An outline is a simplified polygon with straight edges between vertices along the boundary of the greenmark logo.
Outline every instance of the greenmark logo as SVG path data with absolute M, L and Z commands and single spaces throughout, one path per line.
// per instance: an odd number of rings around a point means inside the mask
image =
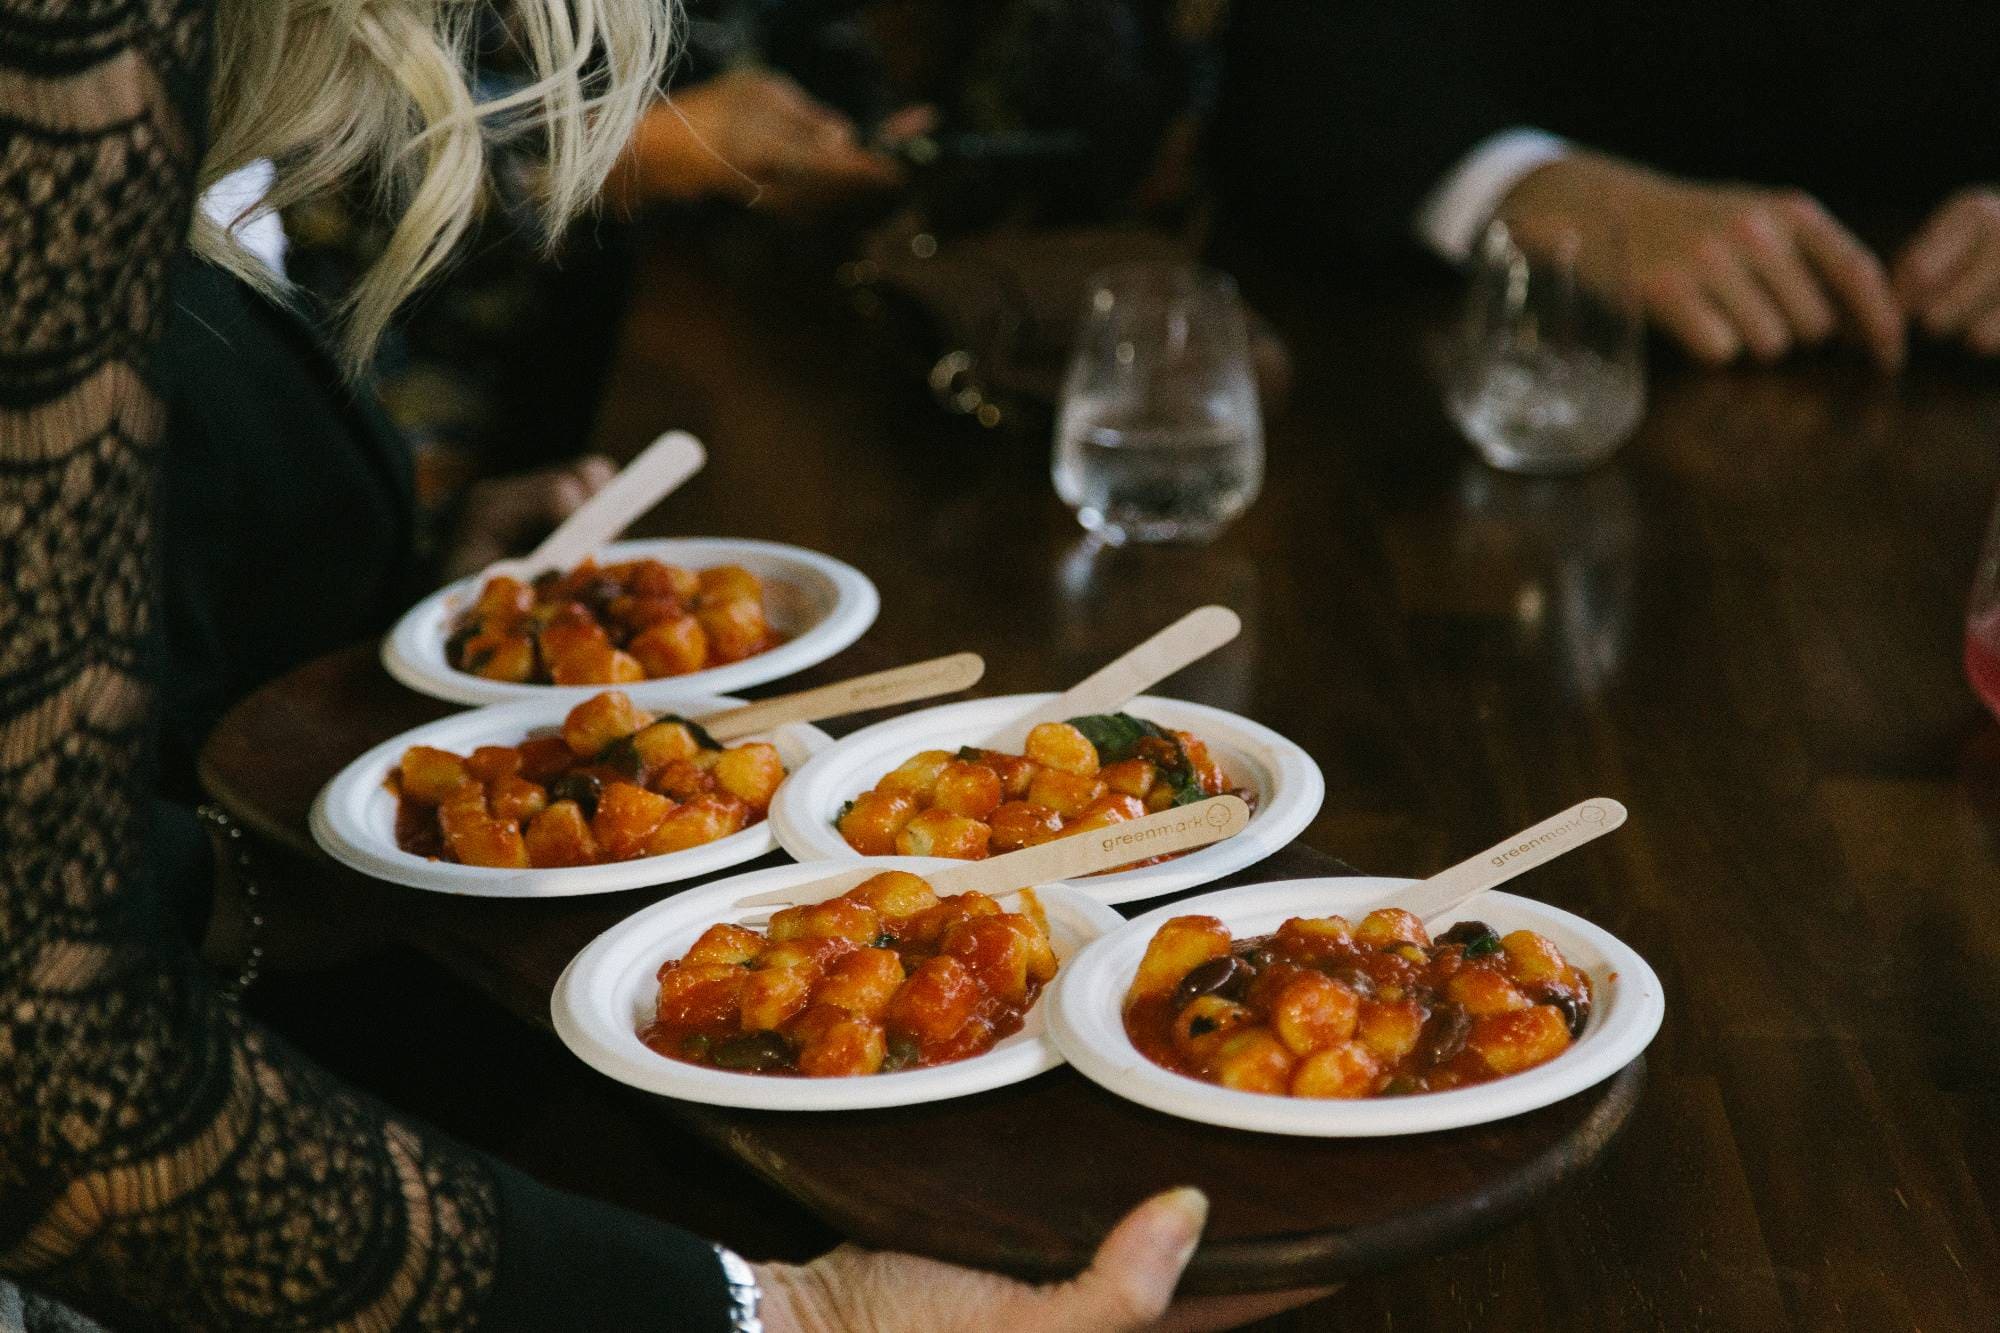
M 1509 862 L 1564 837 L 1585 823 L 1594 824 L 1603 822 L 1607 816 L 1605 811 L 1595 806 L 1585 806 L 1578 811 L 1577 817 L 1491 856 L 1491 864 L 1496 867 L 1503 867 Z

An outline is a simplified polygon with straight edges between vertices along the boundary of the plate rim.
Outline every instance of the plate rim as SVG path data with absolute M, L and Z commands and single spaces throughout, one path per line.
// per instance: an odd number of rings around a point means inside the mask
M 569 960 L 550 995 L 549 1012 L 556 1033 L 573 1055 L 605 1076 L 654 1095 L 705 1106 L 810 1113 L 882 1109 L 956 1099 L 1023 1082 L 1064 1063 L 1049 1030 L 1051 985 L 1037 1001 L 1043 1029 L 1025 1042 L 1016 1034 L 987 1053 L 951 1064 L 901 1073 L 830 1079 L 776 1078 L 714 1069 L 674 1060 L 647 1049 L 617 1018 L 578 993 L 594 983 L 613 985 L 633 966 L 627 955 L 658 951 L 660 938 L 700 921 L 727 921 L 737 899 L 756 891 L 837 872 L 824 863 L 794 862 L 728 877 L 648 904 L 598 934 Z M 1047 906 L 1081 917 L 1097 933 L 1062 961 L 1065 967 L 1095 940 L 1124 922 L 1118 913 L 1061 881 L 1035 886 Z M 959 863 L 938 858 L 881 858 L 878 869 L 942 870 Z
M 589 866 L 507 871 L 431 860 L 385 846 L 347 817 L 345 804 L 368 799 L 398 755 L 412 744 L 431 743 L 426 737 L 470 726 L 489 727 L 514 735 L 537 726 L 557 725 L 573 705 L 553 699 L 534 699 L 463 711 L 411 728 L 369 748 L 346 765 L 320 789 L 310 808 L 308 825 L 315 844 L 340 864 L 370 877 L 404 887 L 448 895 L 513 900 L 534 900 L 598 895 L 680 882 L 737 865 L 773 851 L 777 845 L 769 816 L 756 825 L 716 841 L 669 854 Z M 750 739 L 787 735 L 807 751 L 807 762 L 834 742 L 825 732 L 807 723 L 789 723 Z M 728 696 L 707 696 L 679 701 L 709 711 L 738 705 L 744 701 Z
M 1072 886 L 1109 905 L 1136 902 L 1198 887 L 1257 864 L 1296 840 L 1318 814 L 1325 800 L 1325 777 L 1306 749 L 1263 723 L 1212 705 L 1151 694 L 1134 697 L 1125 707 L 1140 712 L 1160 706 L 1197 713 L 1204 725 L 1230 730 L 1262 747 L 1268 757 L 1257 761 L 1272 771 L 1276 799 L 1262 800 L 1243 834 L 1160 865 L 1072 882 Z M 865 860 L 832 831 L 831 823 L 802 808 L 816 782 L 831 782 L 851 755 L 905 729 L 924 729 L 928 720 L 959 713 L 1026 711 L 1041 702 L 1059 697 L 1054 690 L 959 700 L 910 711 L 848 734 L 812 758 L 775 797 L 769 818 L 782 849 L 799 861 Z M 986 723 L 970 723 L 974 731 Z
M 632 682 L 623 686 L 638 703 L 660 704 L 724 693 L 781 679 L 826 661 L 862 638 L 880 614 L 880 593 L 871 580 L 852 564 L 808 548 L 759 538 L 691 536 L 635 538 L 608 543 L 592 554 L 601 560 L 640 558 L 681 546 L 710 545 L 786 560 L 826 577 L 835 587 L 834 605 L 817 625 L 783 645 L 741 661 L 678 676 Z M 470 574 L 430 593 L 402 614 L 381 640 L 379 656 L 384 669 L 398 682 L 422 694 L 458 705 L 477 706 L 543 699 L 580 701 L 605 685 L 560 686 L 487 681 L 453 669 L 443 659 L 443 639 L 430 628 L 441 620 L 452 598 L 472 595 L 482 574 Z
M 1476 916 L 1479 905 L 1495 900 L 1584 938 L 1604 960 L 1611 977 L 1592 975 L 1600 994 L 1609 979 L 1614 1007 L 1588 1060 L 1563 1064 L 1563 1057 L 1519 1074 L 1462 1089 L 1389 1099 L 1317 1100 L 1235 1091 L 1180 1075 L 1149 1062 L 1125 1037 L 1121 1019 L 1124 978 L 1113 989 L 1113 1016 L 1107 1021 L 1100 1007 L 1105 988 L 1092 995 L 1083 992 L 1113 956 L 1175 915 L 1208 914 L 1223 918 L 1273 910 L 1245 899 L 1294 896 L 1304 900 L 1289 915 L 1314 908 L 1307 894 L 1375 895 L 1417 882 L 1410 878 L 1380 876 L 1317 876 L 1240 885 L 1168 904 L 1133 918 L 1093 943 L 1057 981 L 1049 1030 L 1071 1065 L 1110 1094 L 1180 1119 L 1250 1132 L 1320 1138 L 1402 1137 L 1481 1125 L 1541 1109 L 1610 1080 L 1645 1052 L 1665 1019 L 1664 989 L 1650 963 L 1611 932 L 1554 904 L 1497 890 L 1487 891 L 1462 906 L 1465 917 Z M 1359 905 L 1327 902 L 1327 911 L 1350 911 Z M 1099 1040 L 1112 1029 L 1117 1038 Z

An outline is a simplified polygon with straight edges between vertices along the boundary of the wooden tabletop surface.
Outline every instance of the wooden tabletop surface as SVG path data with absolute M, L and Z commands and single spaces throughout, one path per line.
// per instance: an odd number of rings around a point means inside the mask
M 887 376 L 842 319 L 734 273 L 723 278 L 660 254 L 645 267 L 601 433 L 608 449 L 627 453 L 669 424 L 690 427 L 710 446 L 710 466 L 643 528 L 792 540 L 856 563 L 883 592 L 870 664 L 971 648 L 989 662 L 982 692 L 1030 691 L 1071 679 L 1185 608 L 1214 600 L 1241 612 L 1242 639 L 1180 679 L 1175 693 L 1249 714 L 1299 741 L 1324 768 L 1329 798 L 1303 842 L 1373 872 L 1425 874 L 1587 794 L 1617 796 L 1633 817 L 1614 839 L 1535 873 L 1523 889 L 1600 923 L 1644 954 L 1663 979 L 1669 1009 L 1631 1122 L 1596 1168 L 1486 1240 L 1371 1278 L 1274 1328 L 1985 1329 L 2000 1323 L 2000 740 L 1959 673 L 1963 602 L 2000 470 L 2000 376 L 1937 354 L 1892 383 L 1839 356 L 1783 369 L 1701 374 L 1662 364 L 1641 432 L 1612 465 L 1571 481 L 1511 479 L 1478 465 L 1441 416 L 1428 365 L 1438 305 L 1404 296 L 1327 295 L 1247 274 L 1246 291 L 1291 339 L 1298 370 L 1290 408 L 1270 424 L 1266 494 L 1222 540 L 1204 549 L 1093 550 L 1048 486 L 1046 439 L 971 432 L 940 421 L 914 389 Z

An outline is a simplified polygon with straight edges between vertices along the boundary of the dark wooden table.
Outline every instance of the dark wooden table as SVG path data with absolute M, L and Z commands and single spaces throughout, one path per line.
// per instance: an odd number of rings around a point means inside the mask
M 1616 463 L 1575 481 L 1525 481 L 1485 471 L 1443 422 L 1425 364 L 1430 305 L 1422 301 L 1312 292 L 1250 277 L 1247 289 L 1293 340 L 1299 373 L 1290 411 L 1271 425 L 1268 491 L 1242 523 L 1206 550 L 1100 551 L 1083 541 L 1047 486 L 1045 440 L 972 434 L 940 422 L 907 387 L 884 378 L 837 316 L 661 257 L 644 273 L 602 436 L 615 452 L 682 424 L 709 442 L 710 468 L 650 521 L 652 531 L 780 537 L 833 553 L 870 572 L 884 596 L 870 651 L 891 660 L 968 647 L 988 658 L 987 692 L 1036 689 L 1076 675 L 1188 605 L 1221 600 L 1244 615 L 1243 639 L 1180 681 L 1180 693 L 1257 716 L 1304 744 L 1327 772 L 1328 803 L 1302 841 L 1373 871 L 1426 873 L 1586 794 L 1624 799 L 1633 822 L 1599 849 L 1536 872 L 1531 891 L 1603 924 L 1646 955 L 1664 980 L 1669 1008 L 1635 1115 L 1595 1170 L 1477 1245 L 1355 1283 L 1292 1327 L 1987 1329 L 2000 1324 L 2000 737 L 1961 680 L 1961 608 L 1999 470 L 2000 379 L 1938 355 L 1891 384 L 1840 358 L 1778 370 L 1699 375 L 1662 368 L 1646 425 Z

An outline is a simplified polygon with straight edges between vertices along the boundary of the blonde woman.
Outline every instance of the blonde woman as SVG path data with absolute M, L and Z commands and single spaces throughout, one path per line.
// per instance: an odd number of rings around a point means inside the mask
M 267 289 L 275 279 L 193 208 L 199 190 L 262 158 L 274 160 L 273 206 L 366 173 L 401 218 L 388 251 L 344 311 L 343 352 L 357 366 L 401 300 L 441 263 L 468 221 L 492 133 L 535 133 L 546 147 L 549 227 L 595 194 L 653 88 L 667 42 L 660 0 L 517 0 L 509 18 L 539 80 L 501 104 L 474 106 L 463 67 L 477 0 L 8 0 L 0 6 L 0 1273 L 122 1328 L 742 1328 L 764 1329 L 1120 1329 L 1159 1318 L 1203 1223 L 1200 1196 L 1181 1191 L 1146 1204 L 1112 1232 L 1092 1270 L 1062 1288 L 1033 1288 L 904 1256 L 840 1251 L 804 1268 L 753 1267 L 700 1240 L 611 1208 L 553 1193 L 386 1110 L 305 1063 L 224 1003 L 174 936 L 140 856 L 153 655 L 153 493 L 173 369 L 158 357 L 170 271 L 188 262 L 218 264 Z M 1261 1311 L 1233 1304 L 1181 1311 L 1183 1326 L 1214 1326 Z

